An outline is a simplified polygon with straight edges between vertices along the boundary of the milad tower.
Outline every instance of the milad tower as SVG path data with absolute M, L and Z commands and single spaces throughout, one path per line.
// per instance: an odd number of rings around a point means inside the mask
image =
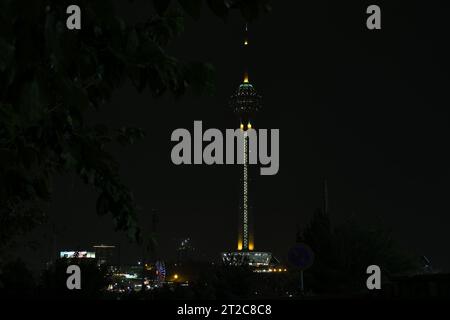
M 237 265 L 247 265 L 255 267 L 261 267 L 268 266 L 271 260 L 271 252 L 254 252 L 255 246 L 253 228 L 253 214 L 249 200 L 250 190 L 250 173 L 249 169 L 250 149 L 250 130 L 254 128 L 254 119 L 261 106 L 261 97 L 250 82 L 249 77 L 248 63 L 249 55 L 248 49 L 249 45 L 248 28 L 246 24 L 243 45 L 245 67 L 243 80 L 236 91 L 230 98 L 229 104 L 233 111 L 237 117 L 240 129 L 243 133 L 243 139 L 239 139 L 242 144 L 243 152 L 237 154 L 244 157 L 241 166 L 239 213 L 238 218 L 238 228 L 237 251 L 222 253 L 222 259 L 226 264 Z

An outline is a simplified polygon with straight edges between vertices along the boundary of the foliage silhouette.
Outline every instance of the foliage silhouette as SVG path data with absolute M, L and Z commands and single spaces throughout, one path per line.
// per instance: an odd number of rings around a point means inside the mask
M 39 288 L 41 298 L 58 299 L 96 299 L 103 298 L 105 294 L 106 288 L 109 282 L 110 276 L 107 271 L 106 267 L 102 266 L 98 267 L 96 261 L 92 259 L 58 259 L 48 268 L 44 271 L 41 277 L 41 282 Z M 67 267 L 72 264 L 75 264 L 79 266 L 81 271 L 81 290 L 69 290 L 66 285 L 66 281 L 69 275 L 66 273 Z
M 35 280 L 31 272 L 24 261 L 20 259 L 17 259 L 4 264 L 5 265 L 0 265 L 0 295 L 4 297 L 13 297 L 28 298 L 36 293 L 36 287 Z
M 165 53 L 165 47 L 183 32 L 186 13 L 197 19 L 205 2 L 215 16 L 225 19 L 231 9 L 239 9 L 247 20 L 257 18 L 263 10 L 269 10 L 268 0 L 231 1 L 211 0 L 184 1 L 154 0 L 155 13 L 150 15 L 146 21 L 135 25 L 126 23 L 114 6 L 114 0 L 79 1 L 57 0 L 5 0 L 0 2 L 0 247 L 5 245 L 15 235 L 26 232 L 45 219 L 46 208 L 51 198 L 52 176 L 63 173 L 75 173 L 88 185 L 92 186 L 98 191 L 97 214 L 112 214 L 117 230 L 127 231 L 135 239 L 141 238 L 136 223 L 136 208 L 131 191 L 120 179 L 117 163 L 105 147 L 114 140 L 126 145 L 143 138 L 145 133 L 139 128 L 111 128 L 101 124 L 88 125 L 85 120 L 86 111 L 100 108 L 128 78 L 138 91 L 148 89 L 156 98 L 168 92 L 179 98 L 189 89 L 199 93 L 212 93 L 214 88 L 213 76 L 214 70 L 210 64 L 202 62 L 185 62 Z M 82 29 L 70 31 L 66 29 L 66 7 L 77 3 L 82 9 Z
M 297 236 L 297 241 L 308 243 L 316 254 L 314 264 L 305 274 L 305 281 L 315 293 L 355 293 L 367 290 L 365 285 L 367 277 L 366 270 L 368 266 L 374 264 L 380 266 L 384 276 L 390 277 L 391 275 L 413 271 L 416 267 L 415 260 L 408 254 L 400 250 L 397 244 L 393 241 L 392 232 L 381 223 L 368 224 L 359 222 L 354 215 L 333 228 L 328 214 L 324 214 L 319 208 L 314 214 L 309 224 Z

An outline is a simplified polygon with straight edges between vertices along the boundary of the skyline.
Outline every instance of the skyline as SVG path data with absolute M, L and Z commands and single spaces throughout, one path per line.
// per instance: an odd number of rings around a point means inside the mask
M 252 24 L 254 72 L 251 77 L 260 92 L 264 94 L 264 108 L 258 120 L 259 128 L 281 128 L 280 155 L 282 164 L 277 176 L 258 179 L 256 209 L 258 213 L 257 231 L 265 237 L 257 240 L 262 250 L 271 250 L 278 257 L 286 256 L 289 247 L 295 243 L 296 225 L 304 226 L 317 208 L 321 206 L 323 179 L 329 180 L 329 211 L 334 222 L 339 222 L 354 214 L 365 224 L 375 223 L 377 216 L 394 231 L 395 236 L 402 246 L 431 258 L 435 265 L 449 270 L 450 259 L 439 246 L 447 241 L 449 176 L 447 143 L 449 110 L 442 107 L 448 99 L 445 88 L 448 83 L 448 64 L 442 39 L 443 31 L 434 29 L 442 20 L 439 12 L 419 17 L 419 8 L 415 6 L 403 8 L 402 3 L 387 5 L 383 17 L 386 28 L 376 35 L 363 30 L 362 15 L 354 15 L 348 4 L 304 4 L 299 12 L 276 6 L 271 14 Z M 124 122 L 144 127 L 148 133 L 146 139 L 133 146 L 112 148 L 120 160 L 122 177 L 135 194 L 145 222 L 147 213 L 155 210 L 159 213 L 162 238 L 162 251 L 170 251 L 169 240 L 177 235 L 189 237 L 204 245 L 203 251 L 209 259 L 234 246 L 238 187 L 231 168 L 221 167 L 177 167 L 170 163 L 170 133 L 176 128 L 188 127 L 196 120 L 202 120 L 207 127 L 226 128 L 235 122 L 227 107 L 228 96 L 241 81 L 242 54 L 236 49 L 241 40 L 242 21 L 236 18 L 226 24 L 206 16 L 197 23 L 190 23 L 183 38 L 173 45 L 172 50 L 190 58 L 210 60 L 217 66 L 217 94 L 213 97 L 197 97 L 190 95 L 179 101 L 166 96 L 156 100 L 148 93 L 138 94 L 128 84 L 114 95 L 110 103 L 97 114 L 93 113 L 90 120 L 116 124 Z M 114 233 L 110 217 L 97 217 L 95 213 L 95 193 L 69 177 L 56 179 L 55 192 L 51 206 L 51 219 L 61 231 L 60 242 L 62 246 L 101 242 L 109 243 L 126 242 L 124 235 Z M 298 13 L 298 39 L 286 31 Z M 84 240 L 78 237 L 79 230 L 83 230 Z M 47 248 L 43 247 L 35 253 L 42 254 Z M 130 253 L 139 250 L 130 246 Z M 332 12 L 325 18 L 322 12 Z M 132 11 L 129 16 L 140 14 Z

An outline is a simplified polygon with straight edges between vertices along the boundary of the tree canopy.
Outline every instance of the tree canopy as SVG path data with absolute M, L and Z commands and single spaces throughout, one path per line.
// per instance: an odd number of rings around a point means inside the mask
M 307 226 L 297 234 L 297 241 L 307 243 L 313 250 L 315 254 L 314 264 L 306 273 L 309 286 L 317 293 L 353 293 L 365 289 L 366 270 L 369 265 L 378 265 L 387 277 L 397 274 L 414 271 L 416 267 L 416 260 L 407 252 L 402 251 L 394 240 L 392 232 L 383 223 L 376 221 L 370 223 L 359 221 L 355 216 L 351 216 L 336 226 L 331 223 L 329 215 L 318 208 Z
M 264 10 L 270 9 L 268 0 L 229 1 L 223 0 L 153 0 L 155 12 L 150 12 L 145 23 L 128 24 L 115 7 L 113 0 L 81 0 L 77 1 L 57 0 L 1 0 L 0 5 L 0 246 L 8 242 L 14 234 L 26 231 L 45 219 L 46 208 L 51 198 L 51 179 L 57 174 L 72 172 L 98 191 L 97 213 L 112 214 L 117 230 L 128 231 L 131 236 L 139 239 L 139 230 L 136 225 L 136 208 L 131 191 L 122 182 L 118 173 L 118 163 L 106 149 L 106 145 L 114 141 L 128 144 L 144 137 L 143 129 L 129 127 L 111 128 L 102 124 L 88 125 L 85 120 L 87 110 L 101 108 L 111 97 L 112 92 L 129 79 L 138 91 L 149 90 L 156 98 L 167 92 L 179 98 L 189 89 L 201 93 L 212 93 L 214 86 L 212 65 L 204 62 L 183 61 L 165 52 L 166 46 L 183 32 L 186 14 L 198 20 L 203 6 L 219 18 L 226 19 L 230 10 L 238 9 L 246 20 L 256 19 Z M 66 8 L 73 4 L 79 5 L 82 11 L 82 30 L 66 30 Z M 140 1 L 130 1 L 138 6 Z

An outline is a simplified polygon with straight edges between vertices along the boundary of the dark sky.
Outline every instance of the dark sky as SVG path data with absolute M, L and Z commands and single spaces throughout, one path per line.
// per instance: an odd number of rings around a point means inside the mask
M 370 31 L 366 28 L 366 7 L 373 2 L 359 1 L 274 1 L 272 13 L 250 25 L 252 52 L 250 79 L 263 97 L 263 107 L 257 122 L 258 128 L 280 128 L 280 170 L 277 176 L 257 176 L 257 194 L 252 200 L 256 222 L 256 249 L 272 251 L 282 261 L 295 239 L 296 225 L 305 226 L 316 207 L 321 207 L 323 177 L 328 178 L 331 216 L 335 224 L 354 214 L 365 225 L 380 220 L 393 230 L 395 238 L 406 250 L 429 257 L 435 266 L 445 269 L 450 268 L 450 258 L 445 244 L 450 242 L 448 145 L 449 129 L 449 60 L 447 15 L 439 1 L 401 1 L 377 2 L 382 8 L 382 30 Z M 215 259 L 221 251 L 235 249 L 237 225 L 238 189 L 237 168 L 232 166 L 175 166 L 170 162 L 171 132 L 178 127 L 193 130 L 193 120 L 202 120 L 204 127 L 233 128 L 237 123 L 228 105 L 228 99 L 242 80 L 242 20 L 234 14 L 226 24 L 205 10 L 199 22 L 188 20 L 185 34 L 171 46 L 170 51 L 179 58 L 213 62 L 217 71 L 217 91 L 214 97 L 200 97 L 189 94 L 178 101 L 168 95 L 155 101 L 149 93 L 139 94 L 129 85 L 118 91 L 102 111 L 92 115 L 92 122 L 103 122 L 114 126 L 135 125 L 147 130 L 147 138 L 131 147 L 112 146 L 120 162 L 123 179 L 133 191 L 141 212 L 144 227 L 152 208 L 160 214 L 160 252 L 165 258 L 174 256 L 175 238 L 190 237 L 206 258 Z M 125 236 L 114 232 L 110 217 L 97 217 L 95 213 L 96 193 L 71 176 L 56 179 L 50 222 L 56 223 L 58 248 L 86 248 L 95 243 L 121 244 L 122 258 L 130 262 L 137 256 L 137 247 L 128 243 Z M 127 19 L 139 19 L 151 12 L 151 6 L 138 1 L 120 8 Z M 39 255 L 44 262 L 51 247 L 42 234 L 49 231 L 48 225 L 34 234 L 42 249 L 27 253 L 31 257 Z

